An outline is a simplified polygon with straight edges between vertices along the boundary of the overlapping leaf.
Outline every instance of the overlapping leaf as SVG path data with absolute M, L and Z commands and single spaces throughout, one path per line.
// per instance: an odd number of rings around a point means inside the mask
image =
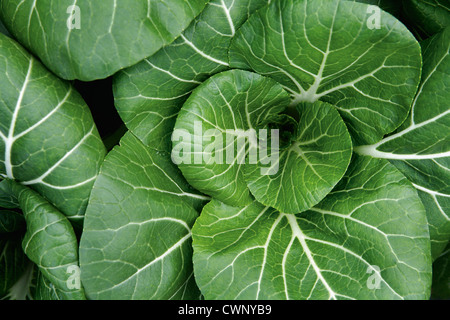
M 173 155 L 183 154 L 176 162 L 189 183 L 199 190 L 230 205 L 245 205 L 252 202 L 251 194 L 260 202 L 287 213 L 302 212 L 321 201 L 343 176 L 351 159 L 351 140 L 346 128 L 337 111 L 325 103 L 320 103 L 305 105 L 300 108 L 300 124 L 293 123 L 295 129 L 287 141 L 274 141 L 268 132 L 270 122 L 275 126 L 281 113 L 286 110 L 290 102 L 288 94 L 274 80 L 246 71 L 235 70 L 223 72 L 212 77 L 196 89 L 180 111 L 174 130 L 174 144 Z M 271 148 L 274 143 L 278 144 L 281 151 Z M 264 138 L 260 133 L 261 129 L 266 130 Z M 266 140 L 266 145 L 261 144 L 262 140 Z
M 192 23 L 182 36 L 173 43 L 142 62 L 117 74 L 114 80 L 114 94 L 118 111 L 128 128 L 140 139 L 146 144 L 161 150 L 168 150 L 171 144 L 170 138 L 178 111 L 193 89 L 212 75 L 228 69 L 228 49 L 230 42 L 236 31 L 251 13 L 269 2 L 268 0 L 211 0 L 199 16 Z
M 78 93 L 67 83 L 59 79 L 43 67 L 39 61 L 34 58 L 10 38 L 0 34 L 0 109 L 0 177 L 15 180 L 36 190 L 66 215 L 74 219 L 81 219 L 86 207 L 91 188 L 105 154 L 105 149 L 93 121 L 90 111 Z
M 450 79 L 450 54 L 450 27 L 443 32 L 422 43 L 424 64 L 422 80 L 417 94 L 414 100 L 409 118 L 396 133 L 373 145 L 357 147 L 356 151 L 361 154 L 388 159 L 404 173 L 417 189 L 427 209 L 433 247 L 433 256 L 437 257 L 446 246 L 450 238 L 450 171 Z
M 61 293 L 66 299 L 84 299 L 84 292 L 80 281 L 78 281 L 79 286 L 72 286 L 70 269 L 78 268 L 78 244 L 77 239 L 71 224 L 64 214 L 60 212 L 36 192 L 15 182 L 10 182 L 23 211 L 27 226 L 27 231 L 22 242 L 22 246 L 23 250 L 29 259 L 37 265 L 43 274 Z
M 397 20 L 389 14 L 380 11 L 380 27 L 373 27 L 370 23 L 369 5 L 354 2 L 339 0 L 292 0 L 282 1 L 276 0 L 256 13 L 237 31 L 230 48 L 230 66 L 234 68 L 249 69 L 263 75 L 270 76 L 280 83 L 291 93 L 294 103 L 302 101 L 314 102 L 320 100 L 334 104 L 346 122 L 356 143 L 377 143 L 384 135 L 396 129 L 406 118 L 420 78 L 421 58 L 419 45 L 411 33 Z
M 10 32 L 26 47 L 40 58 L 49 69 L 62 78 L 67 79 L 93 80 L 108 77 L 121 69 L 132 65 L 153 54 L 163 46 L 172 42 L 189 24 L 192 20 L 205 6 L 206 0 L 170 0 L 166 1 L 156 0 L 114 0 L 100 1 L 78 0 L 12 0 L 0 2 L 0 15 Z
M 255 202 L 245 207 L 232 207 L 215 200 L 207 205 L 193 228 L 194 264 L 197 283 L 206 299 L 427 299 L 430 293 L 431 279 L 431 263 L 429 237 L 424 208 L 415 190 L 404 177 L 388 161 L 364 157 L 356 157 L 343 180 L 320 204 L 309 211 L 297 215 L 281 213 Z
M 280 151 L 279 158 L 275 164 L 271 164 L 272 168 L 276 167 L 276 173 L 271 175 L 262 175 L 264 167 L 260 163 L 263 159 L 255 166 L 245 166 L 245 178 L 251 192 L 259 202 L 277 209 L 284 213 L 297 213 L 308 209 L 320 202 L 333 188 L 343 176 L 347 169 L 352 157 L 352 145 L 350 136 L 344 123 L 336 110 L 331 105 L 319 101 L 313 104 L 309 103 L 303 103 L 299 105 L 300 121 L 295 135 L 289 145 Z
M 144 146 L 135 136 L 128 132 L 121 141 L 121 146 L 113 149 L 107 157 L 95 184 L 87 211 L 80 248 L 81 275 L 88 299 L 194 299 L 200 296 L 193 277 L 192 264 L 191 228 L 198 215 L 196 210 L 207 198 L 199 194 L 188 185 L 170 159 L 170 155 Z
M 249 152 L 248 144 L 255 144 L 256 136 L 252 138 L 248 133 L 248 129 L 259 130 L 262 124 L 284 111 L 289 104 L 289 96 L 275 81 L 246 71 L 235 70 L 224 72 L 212 77 L 206 81 L 195 91 L 184 105 L 177 119 L 174 131 L 174 144 L 173 155 L 183 154 L 179 158 L 185 158 L 176 161 L 185 178 L 193 187 L 215 198 L 232 205 L 244 205 L 253 201 L 244 178 L 244 165 L 248 163 L 247 156 Z M 207 151 L 211 144 L 215 145 L 214 150 Z

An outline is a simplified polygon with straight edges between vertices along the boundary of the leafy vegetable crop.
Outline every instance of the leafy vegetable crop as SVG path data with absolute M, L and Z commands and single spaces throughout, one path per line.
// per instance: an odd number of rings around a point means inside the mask
M 142 1 L 108 0 L 94 5 L 92 1 L 13 0 L 0 2 L 0 140 L 0 297 L 6 299 L 144 299 L 450 299 L 449 257 L 450 225 L 450 6 L 448 1 L 334 0 L 156 0 Z M 114 94 L 114 107 L 101 98 L 87 104 L 81 88 L 88 86 L 98 95 Z M 121 124 L 104 132 L 99 127 L 115 117 L 117 111 Z M 96 90 L 99 81 L 107 84 L 107 89 Z

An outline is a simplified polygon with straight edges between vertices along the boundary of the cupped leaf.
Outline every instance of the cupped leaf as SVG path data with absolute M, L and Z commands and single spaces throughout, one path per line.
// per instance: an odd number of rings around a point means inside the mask
M 42 60 L 46 66 L 61 78 L 68 79 L 77 79 L 88 81 L 108 77 L 121 69 L 132 65 L 151 55 L 174 40 L 189 24 L 192 20 L 205 6 L 206 0 L 164 0 L 110 0 L 104 1 L 74 0 L 12 0 L 0 2 L 0 16 L 11 33 L 26 47 Z
M 264 168 L 261 162 L 267 163 L 263 157 L 257 166 L 246 166 L 244 172 L 250 190 L 257 200 L 265 205 L 275 208 L 284 213 L 298 213 L 306 210 L 317 204 L 328 194 L 344 175 L 352 158 L 352 142 L 346 127 L 339 114 L 331 105 L 319 101 L 313 104 L 309 103 L 303 103 L 298 107 L 300 115 L 300 121 L 298 125 L 296 136 L 292 138 L 291 144 L 279 152 L 279 160 L 271 167 L 276 173 L 272 175 L 266 175 L 260 174 Z
M 231 44 L 229 54 L 231 67 L 252 70 L 260 74 L 270 76 L 280 83 L 291 93 L 294 104 L 303 101 L 312 102 L 321 100 L 335 105 L 346 122 L 354 139 L 358 144 L 379 142 L 384 135 L 393 131 L 405 120 L 420 79 L 421 63 L 420 47 L 412 34 L 397 20 L 389 14 L 382 11 L 375 18 L 369 10 L 369 5 L 355 2 L 340 0 L 275 0 L 268 6 L 253 14 L 237 32 Z M 373 21 L 379 18 L 379 25 Z
M 354 150 L 358 153 L 374 157 L 388 159 L 409 179 L 418 190 L 427 210 L 432 242 L 433 257 L 438 257 L 450 239 L 450 187 L 448 181 L 450 181 L 450 111 L 449 107 L 450 95 L 450 27 L 445 31 L 427 40 L 422 43 L 424 64 L 422 80 L 417 94 L 414 100 L 409 118 L 396 133 L 373 145 L 361 146 Z
M 403 10 L 409 22 L 410 22 L 421 32 L 426 35 L 430 36 L 435 34 L 450 26 L 450 2 L 447 0 L 429 0 L 425 1 L 421 0 L 403 0 Z
M 294 128 L 293 132 L 286 131 L 286 128 L 274 129 L 289 116 L 282 114 L 290 104 L 289 97 L 279 84 L 271 79 L 250 72 L 239 70 L 232 70 L 221 73 L 210 78 L 194 91 L 179 113 L 173 135 L 174 146 L 172 156 L 188 182 L 197 189 L 223 202 L 233 206 L 245 205 L 253 201 L 252 195 L 260 202 L 286 213 L 296 213 L 308 209 L 322 200 L 343 176 L 351 159 L 352 149 L 351 140 L 344 123 L 337 112 L 330 105 L 320 102 L 302 105 L 300 109 L 300 123 L 289 121 Z
M 36 190 L 62 212 L 73 219 L 81 219 L 86 207 L 92 185 L 105 154 L 105 149 L 94 123 L 89 109 L 80 96 L 68 83 L 64 82 L 45 69 L 41 64 L 14 41 L 0 34 L 0 105 L 0 177 L 15 180 Z
M 165 47 L 152 56 L 136 65 L 118 73 L 114 78 L 114 89 L 115 101 L 119 114 L 129 129 L 145 144 L 161 150 L 167 150 L 171 144 L 170 138 L 178 112 L 192 90 L 212 75 L 228 69 L 228 48 L 231 40 L 237 30 L 250 14 L 270 1 L 266 0 L 211 0 L 199 16 L 194 20 L 186 31 L 172 44 Z
M 238 70 L 232 70 L 221 73 L 210 78 L 194 91 L 179 113 L 173 134 L 173 144 L 172 157 L 189 183 L 198 190 L 230 205 L 245 205 L 253 201 L 244 178 L 244 166 L 248 163 L 249 153 L 256 150 L 249 150 L 255 145 L 256 135 L 262 124 L 277 116 L 286 109 L 289 104 L 289 97 L 279 84 L 272 80 L 250 72 Z
M 80 246 L 81 277 L 88 298 L 95 299 L 192 299 L 200 297 L 193 277 L 191 235 L 191 227 L 198 215 L 197 210 L 207 198 L 199 194 L 186 183 L 177 168 L 170 160 L 170 155 L 144 146 L 134 135 L 128 133 L 121 139 L 121 145 L 113 149 L 106 158 L 94 186 L 87 211 Z
M 81 300 L 85 299 L 84 292 L 79 279 L 79 271 L 73 276 L 73 270 L 79 270 L 78 263 L 78 242 L 72 226 L 66 216 L 59 211 L 36 192 L 27 187 L 11 181 L 12 188 L 17 196 L 25 218 L 27 227 L 27 231 L 22 242 L 22 246 L 23 250 L 29 259 L 35 263 L 46 278 L 51 281 L 66 299 Z M 78 273 L 78 280 L 76 277 Z
M 424 208 L 415 190 L 401 173 L 385 160 L 356 156 L 344 178 L 333 191 L 320 204 L 309 211 L 297 215 L 285 214 L 255 202 L 244 207 L 232 207 L 215 200 L 206 206 L 193 227 L 194 267 L 197 283 L 206 299 L 429 299 L 431 280 L 430 243 Z

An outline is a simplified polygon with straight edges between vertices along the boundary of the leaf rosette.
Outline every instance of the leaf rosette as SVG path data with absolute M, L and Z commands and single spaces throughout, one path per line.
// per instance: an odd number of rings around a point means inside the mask
M 420 43 L 398 18 L 402 7 L 399 1 L 377 0 L 318 0 L 104 1 L 96 8 L 88 0 L 75 1 L 81 10 L 82 28 L 67 29 L 67 8 L 73 1 L 15 1 L 0 2 L 0 15 L 9 33 L 40 59 L 42 63 L 6 35 L 0 34 L 0 185 L 0 270 L 5 270 L 6 280 L 0 279 L 0 297 L 55 299 L 425 299 L 431 297 L 431 283 L 448 279 L 448 245 L 450 237 L 450 173 L 449 54 L 450 34 L 444 2 L 403 1 L 414 6 L 401 13 L 417 19 L 415 33 L 434 34 Z M 50 73 L 44 65 L 61 78 L 91 80 L 112 76 L 115 106 L 128 131 L 108 155 L 88 108 L 73 86 Z M 70 290 L 68 267 L 77 269 L 81 286 Z M 29 293 L 18 289 L 16 283 L 32 285 L 36 286 Z M 447 288 L 435 286 L 434 297 L 444 296 Z
M 443 184 L 439 188 L 437 173 L 448 174 L 448 131 L 440 130 L 448 125 L 446 100 L 448 90 L 432 98 L 436 112 L 424 116 L 421 102 L 431 99 L 433 89 L 448 83 L 445 65 L 448 54 L 448 35 L 444 32 L 420 45 L 408 29 L 390 14 L 379 9 L 380 27 L 374 29 L 367 23 L 376 4 L 392 13 L 398 13 L 400 6 L 389 1 L 299 0 L 273 1 L 230 1 L 212 0 L 176 41 L 140 63 L 114 76 L 114 92 L 118 111 L 130 131 L 107 159 L 94 190 L 81 249 L 81 260 L 87 283 L 95 279 L 100 267 L 125 271 L 112 273 L 102 272 L 98 284 L 87 287 L 88 296 L 111 297 L 121 294 L 137 298 L 167 297 L 181 290 L 195 292 L 190 282 L 192 269 L 201 294 L 208 299 L 421 299 L 430 296 L 432 259 L 442 251 L 448 241 L 446 226 L 448 210 L 444 200 L 449 196 Z M 144 244 L 143 238 L 129 244 L 121 233 L 131 227 L 151 238 L 155 248 L 160 248 L 151 228 L 153 219 L 181 219 L 162 211 L 170 209 L 169 204 L 157 209 L 155 198 L 151 212 L 136 206 L 138 197 L 153 199 L 158 193 L 169 203 L 177 200 L 202 212 L 191 220 L 186 212 L 181 233 L 174 232 L 159 258 L 151 255 L 143 257 L 132 267 L 129 256 Z M 168 164 L 159 163 L 154 154 L 170 157 L 175 164 L 164 178 L 146 168 L 145 162 L 167 170 Z M 172 288 L 167 285 L 172 273 L 164 271 L 167 264 L 179 266 L 185 281 Z M 146 292 L 137 279 L 153 276 L 164 283 L 163 290 Z M 112 223 L 112 216 L 120 217 L 120 223 L 108 227 L 111 247 L 102 252 L 101 228 Z M 439 126 L 426 142 L 420 143 L 421 128 Z M 424 159 L 412 164 L 409 156 L 386 157 L 397 154 L 423 154 Z M 193 251 L 184 251 L 180 241 L 191 235 Z M 116 194 L 106 191 L 107 185 L 127 185 Z M 106 218 L 102 205 L 113 205 L 110 218 Z M 438 143 L 429 142 L 438 135 Z

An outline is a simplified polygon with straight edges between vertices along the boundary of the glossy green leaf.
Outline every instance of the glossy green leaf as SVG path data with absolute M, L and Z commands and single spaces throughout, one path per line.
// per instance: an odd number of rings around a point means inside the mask
M 80 96 L 71 85 L 57 78 L 43 67 L 39 61 L 34 58 L 13 40 L 0 34 L 0 113 L 0 177 L 15 180 L 36 190 L 61 211 L 74 220 L 82 219 L 93 183 L 105 154 L 105 149 L 94 123 L 89 109 Z
M 33 300 L 64 300 L 64 296 L 42 273 L 43 272 L 36 272 L 35 287 L 33 291 Z
M 246 165 L 245 170 L 245 178 L 251 192 L 260 203 L 275 208 L 284 213 L 298 213 L 306 210 L 317 204 L 328 194 L 344 175 L 352 158 L 352 144 L 350 136 L 344 123 L 338 112 L 331 105 L 319 101 L 313 104 L 309 103 L 303 103 L 299 105 L 300 119 L 296 135 L 284 149 L 280 150 L 277 173 L 272 175 L 261 175 L 261 169 L 265 168 L 260 163 L 263 159 L 256 166 Z
M 41 196 L 36 192 L 26 187 L 15 182 L 11 182 L 12 187 L 19 201 L 21 207 L 23 211 L 27 226 L 27 231 L 22 242 L 22 246 L 23 250 L 29 259 L 35 263 L 46 278 L 51 281 L 66 299 L 81 300 L 85 298 L 83 289 L 78 275 L 78 279 L 72 277 L 73 270 L 79 270 L 78 263 L 78 244 L 77 239 L 71 224 L 64 214 L 63 214 L 50 204 Z
M 277 126 L 277 121 L 290 102 L 288 94 L 273 80 L 247 71 L 233 70 L 213 76 L 196 89 L 180 111 L 174 130 L 172 156 L 185 177 L 192 186 L 216 199 L 233 206 L 245 205 L 253 201 L 252 195 L 260 202 L 286 213 L 296 213 L 308 209 L 322 200 L 343 176 L 351 159 L 352 149 L 351 140 L 344 123 L 337 112 L 327 103 L 305 104 L 300 107 L 300 121 L 289 137 L 281 137 L 279 132 L 276 138 L 288 140 L 275 142 L 268 130 Z M 281 150 L 271 148 L 276 142 Z M 285 128 L 279 128 L 284 134 L 288 133 Z M 261 141 L 266 139 L 265 146 Z M 266 131 L 263 136 L 261 129 Z
M 297 215 L 285 214 L 255 202 L 245 207 L 232 207 L 215 200 L 206 206 L 193 227 L 194 265 L 197 283 L 206 299 L 429 299 L 431 283 L 431 268 L 430 243 L 424 208 L 415 190 L 405 178 L 388 161 L 363 157 L 356 157 L 343 180 L 320 204 L 309 211 Z
M 337 0 L 275 0 L 268 6 L 258 11 L 237 31 L 230 48 L 230 67 L 252 70 L 262 75 L 270 76 L 283 85 L 291 94 L 294 104 L 302 101 L 313 102 L 319 100 L 334 104 L 346 122 L 354 139 L 358 144 L 378 142 L 386 134 L 395 130 L 406 118 L 420 78 L 421 60 L 419 44 L 405 26 L 389 14 L 380 11 L 379 25 L 373 24 L 368 5 L 349 1 Z
M 275 81 L 246 71 L 232 70 L 213 76 L 194 91 L 181 110 L 174 129 L 174 146 L 171 157 L 180 156 L 179 160 L 174 159 L 184 176 L 191 185 L 202 192 L 231 205 L 244 205 L 253 201 L 244 178 L 244 166 L 249 162 L 245 160 L 249 151 L 247 144 L 251 143 L 252 137 L 246 135 L 248 129 L 256 130 L 260 129 L 263 123 L 283 112 L 289 104 L 289 96 Z M 218 144 L 214 151 L 207 152 L 211 144 Z M 234 131 L 227 134 L 227 130 Z M 240 145 L 238 140 L 243 140 Z
M 120 115 L 130 130 L 147 145 L 162 150 L 167 150 L 171 146 L 170 138 L 178 111 L 193 89 L 212 75 L 228 69 L 228 49 L 230 42 L 236 31 L 251 13 L 269 2 L 268 0 L 211 0 L 202 12 L 192 23 L 186 31 L 172 44 L 165 47 L 152 56 L 138 64 L 119 73 L 114 78 L 114 91 L 116 106 Z
M 450 27 L 443 32 L 426 41 L 422 44 L 424 61 L 422 80 L 417 94 L 412 106 L 410 117 L 396 133 L 375 144 L 356 148 L 358 153 L 380 158 L 389 159 L 413 184 L 418 190 L 427 210 L 431 233 L 433 254 L 436 259 L 450 240 L 450 173 L 450 110 L 449 106 L 450 96 Z
M 199 194 L 186 183 L 177 168 L 170 160 L 169 154 L 146 147 L 131 133 L 127 133 L 121 141 L 121 145 L 110 152 L 105 161 L 93 189 L 86 215 L 80 246 L 81 279 L 89 299 L 134 299 L 138 300 L 157 299 L 192 299 L 200 297 L 193 277 L 192 264 L 191 227 L 198 215 L 197 210 L 207 198 Z
M 0 16 L 11 33 L 26 47 L 42 60 L 47 67 L 60 77 L 66 79 L 78 79 L 86 81 L 105 78 L 124 68 L 132 65 L 151 55 L 174 40 L 189 24 L 192 20 L 205 6 L 206 0 L 146 0 L 107 0 L 101 1 L 79 0 L 11 0 L 0 2 Z

